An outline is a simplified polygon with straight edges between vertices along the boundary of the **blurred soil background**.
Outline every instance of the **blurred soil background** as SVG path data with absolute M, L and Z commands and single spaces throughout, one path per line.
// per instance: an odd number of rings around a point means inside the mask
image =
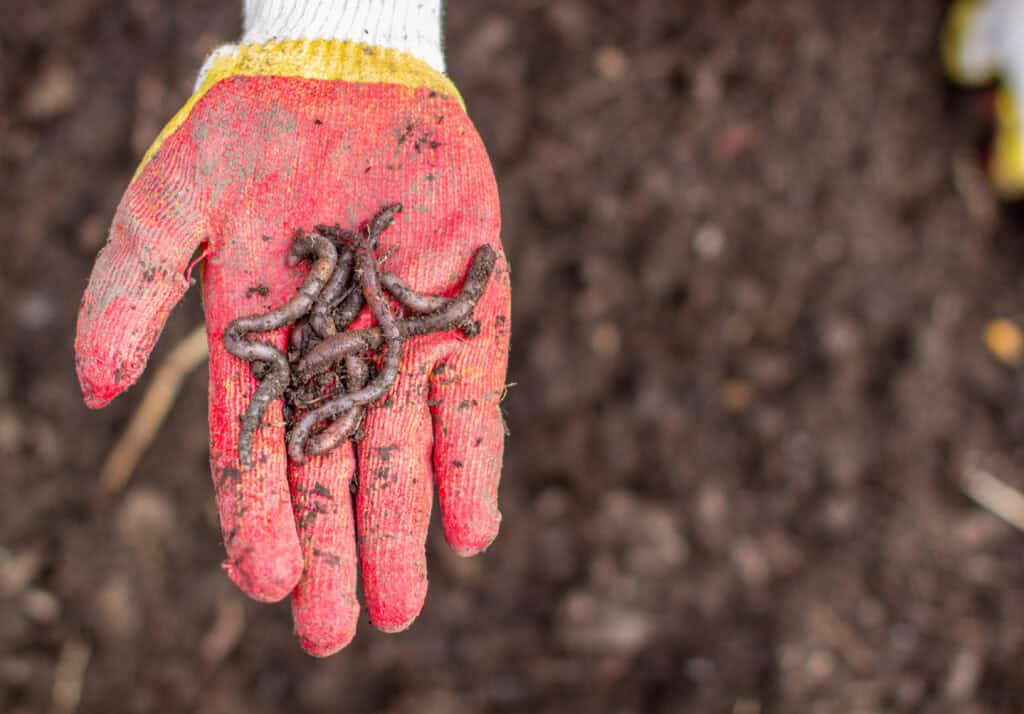
M 291 634 L 289 608 L 247 602 L 218 570 L 222 553 L 207 469 L 206 370 L 196 372 L 125 492 L 102 499 L 97 469 L 142 397 L 137 387 L 100 413 L 85 410 L 73 373 L 72 343 L 78 300 L 121 193 L 147 145 L 188 95 L 206 52 L 239 34 L 238 3 L 191 0 L 5 0 L 0 6 L 0 305 L 0 711 L 11 714 L 357 712 L 456 714 L 477 712 L 1020 713 L 1024 694 L 1024 536 L 966 498 L 963 481 L 984 472 L 1024 489 L 1024 403 L 1014 323 L 1024 323 L 1024 225 L 997 208 L 979 167 L 983 95 L 955 93 L 944 83 L 937 58 L 941 0 L 633 0 L 450 0 L 448 11 L 450 69 L 493 156 L 503 195 L 506 245 L 513 264 L 515 316 L 502 534 L 486 555 L 465 562 L 449 553 L 437 528 L 429 540 L 431 588 L 424 613 L 408 633 L 384 636 L 364 623 L 352 647 L 325 662 L 303 656 Z M 202 319 L 195 289 L 169 322 L 156 363 Z

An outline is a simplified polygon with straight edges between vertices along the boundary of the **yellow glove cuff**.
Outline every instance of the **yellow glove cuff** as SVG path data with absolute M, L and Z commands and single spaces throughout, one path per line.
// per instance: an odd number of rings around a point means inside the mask
M 236 46 L 213 57 L 198 89 L 165 127 L 144 156 L 136 173 L 136 177 L 164 143 L 187 119 L 195 105 L 211 87 L 223 80 L 238 76 L 264 76 L 291 77 L 312 80 L 330 80 L 363 83 L 381 83 L 402 85 L 414 89 L 428 89 L 455 99 L 464 107 L 461 95 L 449 79 L 426 63 L 409 54 L 392 49 L 372 46 L 349 41 L 316 39 L 312 40 L 288 40 Z
M 1024 196 L 1024 138 L 1021 131 L 1021 116 L 1018 102 L 1019 98 L 1014 96 L 1003 86 L 996 91 L 995 108 L 997 127 L 989 169 L 990 176 L 998 193 L 1005 198 L 1019 198 Z

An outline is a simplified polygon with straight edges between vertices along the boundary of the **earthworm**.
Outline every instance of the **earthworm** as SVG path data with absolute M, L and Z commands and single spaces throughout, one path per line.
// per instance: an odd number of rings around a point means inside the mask
M 345 247 L 346 241 L 351 240 L 352 232 L 343 228 L 339 225 L 318 225 L 314 227 L 318 234 L 331 240 L 338 249 L 338 265 L 313 306 L 312 313 L 309 319 L 309 323 L 319 336 L 324 337 L 334 333 L 335 327 L 328 318 L 328 312 L 336 306 L 344 297 L 352 276 L 352 251 Z
M 288 391 L 288 398 L 292 406 L 305 410 L 311 409 L 333 398 L 341 391 L 340 378 L 336 373 L 325 372 L 308 381 L 303 385 Z
M 365 298 L 360 290 L 352 290 L 342 300 L 342 294 L 351 276 L 351 263 L 349 263 L 349 270 L 344 279 L 338 281 L 336 294 L 327 294 L 314 308 L 314 315 L 310 320 L 313 327 L 322 338 L 345 330 L 358 316 L 365 304 Z M 402 210 L 402 203 L 395 203 L 383 207 L 360 231 L 370 242 L 372 249 L 377 249 L 380 235 L 391 226 L 395 218 Z M 353 233 L 338 226 L 318 225 L 314 228 L 321 234 L 342 245 L 349 243 L 355 238 Z M 331 320 L 326 319 L 327 309 L 331 308 L 341 298 L 341 303 L 333 315 L 333 332 L 331 332 Z M 344 251 L 339 258 L 339 264 L 346 260 Z M 322 313 L 318 313 L 321 303 L 327 303 Z M 325 288 L 326 293 L 332 284 Z M 336 274 L 342 271 L 340 266 Z M 323 319 L 317 316 L 323 314 Z
M 262 315 L 255 315 L 239 318 L 230 323 L 224 335 L 226 341 L 232 336 L 240 336 L 250 332 L 268 332 L 282 327 L 301 318 L 308 312 L 314 301 L 333 272 L 337 261 L 337 250 L 330 240 L 315 234 L 306 234 L 297 239 L 289 251 L 288 262 L 292 267 L 306 257 L 315 256 L 316 260 L 312 269 L 300 287 L 297 295 L 284 305 Z
M 350 355 L 345 358 L 346 386 L 349 391 L 355 391 L 364 387 L 370 381 L 370 373 L 369 366 L 366 360 L 361 357 L 354 355 Z
M 333 422 L 320 432 L 309 437 L 306 444 L 306 452 L 310 455 L 317 455 L 329 452 L 354 435 L 362 424 L 365 414 L 365 406 L 357 406 L 342 414 Z M 345 359 L 347 388 L 349 392 L 357 391 L 365 387 L 369 379 L 369 369 L 365 359 L 355 355 L 348 355 Z
M 401 203 L 396 202 L 382 207 L 359 231 L 369 239 L 373 250 L 377 249 L 379 236 L 390 227 L 397 215 L 404 209 Z M 337 224 L 333 226 L 318 223 L 314 228 L 320 234 L 333 240 L 336 244 L 347 245 L 351 243 L 353 236 L 352 231 L 343 229 Z
M 417 314 L 428 314 L 441 311 L 452 303 L 452 299 L 444 296 L 416 292 L 396 275 L 387 271 L 381 275 L 382 283 L 391 295 L 404 307 L 411 312 Z M 480 323 L 472 320 L 470 315 L 463 323 L 457 325 L 468 338 L 476 337 L 480 331 Z
M 289 356 L 291 360 L 292 353 L 297 357 L 305 352 L 309 335 L 310 327 L 307 320 L 301 320 L 293 326 L 289 336 Z
M 397 203 L 385 206 L 355 232 L 337 226 L 315 226 L 316 234 L 298 235 L 290 250 L 289 265 L 309 256 L 316 256 L 313 268 L 291 302 L 266 314 L 240 318 L 229 324 L 223 338 L 229 353 L 252 362 L 252 373 L 260 383 L 240 422 L 239 453 L 242 468 L 251 468 L 254 436 L 271 401 L 286 395 L 286 422 L 291 426 L 287 437 L 289 458 L 302 464 L 308 455 L 325 454 L 355 436 L 364 421 L 366 406 L 384 397 L 397 379 L 406 338 L 458 328 L 469 338 L 479 334 L 481 324 L 472 315 L 493 272 L 497 256 L 492 246 L 481 246 L 474 255 L 459 294 L 453 298 L 416 292 L 398 276 L 380 269 L 397 244 L 378 258 L 376 252 L 381 234 L 390 227 L 402 207 Z M 267 343 L 245 338 L 248 333 L 274 330 L 292 324 L 288 356 Z M 367 303 L 378 325 L 360 330 L 346 330 Z M 381 369 L 374 370 L 365 353 L 384 354 Z M 405 317 L 394 314 L 387 295 L 391 295 L 405 311 Z M 295 409 L 308 411 L 293 423 Z
M 337 334 L 343 334 L 342 331 L 349 327 L 359 314 L 365 304 L 365 298 L 360 290 L 354 289 L 342 302 L 334 314 L 333 317 Z
M 264 314 L 242 317 L 230 323 L 224 333 L 223 340 L 226 350 L 236 357 L 251 362 L 260 361 L 269 365 L 269 374 L 261 381 L 240 421 L 239 446 L 240 463 L 244 470 L 252 467 L 252 449 L 255 433 L 269 404 L 283 395 L 290 382 L 291 370 L 286 356 L 282 351 L 264 342 L 245 339 L 245 335 L 251 332 L 267 332 L 281 328 L 297 320 L 307 313 L 326 282 L 334 271 L 337 260 L 337 251 L 332 242 L 321 236 L 311 234 L 302 236 L 293 243 L 287 261 L 293 266 L 306 256 L 315 256 L 316 260 L 312 269 L 300 287 L 296 296 L 283 306 Z
M 365 417 L 365 406 L 355 406 L 343 413 L 328 426 L 321 431 L 308 437 L 305 447 L 305 452 L 311 456 L 321 455 L 327 453 L 336 448 L 346 441 L 353 437 L 361 426 Z
M 459 294 L 448 302 L 442 309 L 432 313 L 398 320 L 396 324 L 403 339 L 470 324 L 474 308 L 482 295 L 495 266 L 497 255 L 491 246 L 483 245 L 476 252 Z M 296 368 L 301 378 L 306 379 L 325 371 L 348 355 L 363 351 L 376 350 L 385 340 L 385 335 L 379 326 L 358 330 L 342 332 L 326 339 L 302 358 Z M 472 322 L 472 332 L 479 332 L 479 327 Z
M 336 267 L 313 306 L 309 319 L 309 324 L 319 337 L 323 338 L 335 333 L 335 325 L 327 318 L 328 311 L 333 308 L 347 287 L 352 274 L 353 256 L 352 251 L 343 248 L 339 253 Z
M 450 303 L 451 299 L 446 297 L 416 292 L 405 283 L 396 274 L 384 271 L 381 275 L 381 284 L 398 302 L 412 312 L 419 314 L 427 314 L 441 310 Z
M 291 459 L 300 464 L 306 461 L 305 445 L 313 428 L 320 422 L 334 419 L 356 407 L 361 407 L 382 397 L 391 387 L 397 377 L 403 351 L 403 339 L 396 320 L 387 301 L 383 296 L 377 271 L 377 260 L 372 247 L 373 228 L 381 223 L 377 218 L 383 214 L 393 219 L 393 207 L 387 207 L 371 221 L 369 234 L 354 236 L 351 243 L 364 296 L 378 324 L 377 328 L 388 348 L 382 368 L 371 382 L 362 388 L 342 395 L 320 407 L 305 414 L 292 429 L 288 436 L 288 452 Z
M 392 223 L 397 215 L 402 212 L 403 208 L 401 203 L 396 203 L 385 206 L 377 212 L 366 227 L 365 232 L 371 244 L 371 248 L 375 250 L 377 247 L 379 237 Z

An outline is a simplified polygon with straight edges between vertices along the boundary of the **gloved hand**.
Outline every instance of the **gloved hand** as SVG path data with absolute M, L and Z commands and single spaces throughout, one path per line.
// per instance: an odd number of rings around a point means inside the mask
M 998 193 L 1005 198 L 1014 199 L 1024 197 L 1024 78 L 1024 0 L 955 0 L 950 10 L 943 37 L 942 49 L 944 64 L 951 79 L 966 86 L 979 87 L 998 81 L 995 103 L 996 128 L 988 168 L 990 177 Z
M 503 392 L 509 336 L 509 280 L 499 240 L 500 217 L 496 185 L 485 149 L 453 86 L 441 70 L 439 3 L 248 0 L 244 44 L 220 49 L 209 61 L 197 91 L 152 146 L 117 210 L 109 241 L 97 259 L 79 314 L 76 348 L 78 375 L 88 406 L 101 408 L 138 378 L 171 309 L 189 285 L 185 270 L 198 248 L 205 256 L 203 295 L 211 358 L 209 396 L 211 465 L 228 558 L 224 568 L 241 589 L 257 600 L 276 601 L 292 592 L 295 629 L 305 650 L 323 656 L 339 650 L 354 636 L 359 608 L 355 597 L 357 549 L 370 622 L 383 631 L 404 630 L 422 609 L 427 586 L 425 543 L 435 479 L 447 542 L 462 556 L 476 554 L 494 539 L 501 519 L 496 500 L 505 432 L 498 404 Z M 499 252 L 497 267 L 475 311 L 483 332 L 470 341 L 454 330 L 408 341 L 399 376 L 386 401 L 367 410 L 363 441 L 300 464 L 287 463 L 281 402 L 271 405 L 255 438 L 253 468 L 242 469 L 238 453 L 239 419 L 257 386 L 248 364 L 226 353 L 221 337 L 230 320 L 285 304 L 294 294 L 310 266 L 289 267 L 287 257 L 296 229 L 336 223 L 353 228 L 395 201 L 406 207 L 382 238 L 382 250 L 392 249 L 386 267 L 419 291 L 454 295 L 478 246 L 489 243 Z M 285 349 L 286 329 L 257 337 Z M 356 496 L 349 490 L 358 469 Z M 353 327 L 370 322 L 366 314 Z

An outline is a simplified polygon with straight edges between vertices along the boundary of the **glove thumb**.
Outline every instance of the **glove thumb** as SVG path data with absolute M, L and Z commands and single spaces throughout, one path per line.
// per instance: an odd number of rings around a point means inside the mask
M 75 345 L 76 369 L 86 404 L 92 408 L 101 408 L 137 380 L 172 308 L 190 285 L 185 274 L 189 260 L 205 233 L 205 226 L 194 199 L 195 191 L 191 168 L 181 159 L 191 154 L 180 147 L 166 145 L 139 173 L 126 192 L 115 215 L 108 242 L 97 258 L 80 308 Z

